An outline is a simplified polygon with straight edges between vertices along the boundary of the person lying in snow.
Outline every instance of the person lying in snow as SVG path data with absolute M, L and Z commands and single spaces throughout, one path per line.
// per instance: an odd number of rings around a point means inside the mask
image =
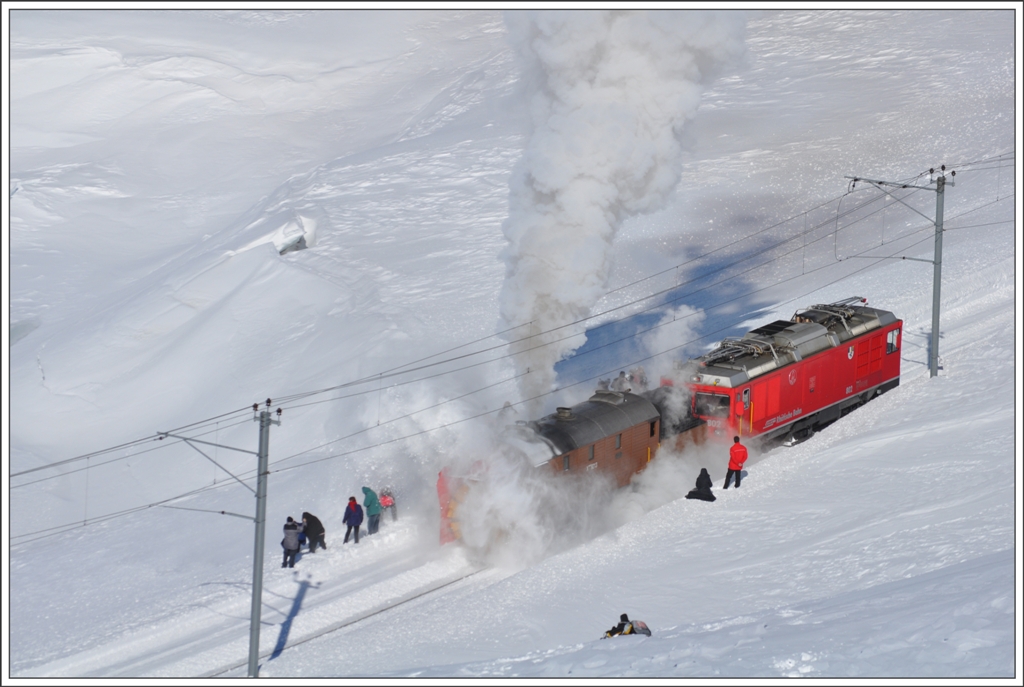
M 638 620 L 630 621 L 627 614 L 621 614 L 619 623 L 606 632 L 604 637 L 611 637 L 619 635 L 642 634 L 648 636 L 652 633 L 644 622 Z

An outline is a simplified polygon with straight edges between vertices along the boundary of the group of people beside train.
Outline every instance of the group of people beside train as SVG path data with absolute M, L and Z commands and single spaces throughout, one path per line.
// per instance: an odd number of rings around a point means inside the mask
M 354 495 L 349 498 L 342 521 L 347 528 L 343 543 L 347 543 L 354 533 L 354 543 L 358 544 L 361 526 L 364 520 L 364 511 L 367 524 L 367 536 L 378 533 L 382 512 L 390 509 L 393 521 L 397 521 L 397 510 L 393 493 L 390 489 L 383 489 L 380 495 L 366 485 L 362 489 L 364 498 L 361 506 Z M 282 567 L 294 568 L 296 558 L 303 546 L 308 544 L 308 553 L 314 554 L 318 547 L 327 550 L 325 539 L 325 529 L 321 521 L 309 512 L 303 512 L 299 522 L 289 515 L 283 528 L 284 537 L 281 543 L 284 550 Z
M 397 522 L 397 510 L 391 489 L 383 489 L 379 497 L 371 488 L 364 486 L 362 490 L 364 496 L 362 506 L 354 495 L 349 497 L 342 520 L 347 529 L 343 541 L 343 545 L 352 538 L 355 544 L 359 544 L 360 532 L 365 517 L 367 524 L 367 536 L 376 534 L 379 530 L 381 516 L 384 510 L 390 510 L 393 520 Z M 302 512 L 301 523 L 288 516 L 285 524 L 282 545 L 284 552 L 282 567 L 294 567 L 295 559 L 304 544 L 308 543 L 308 553 L 315 553 L 318 547 L 326 550 L 325 529 L 321 521 L 309 512 Z M 727 473 L 723 489 L 728 489 L 734 479 L 736 488 L 740 487 L 743 466 L 748 457 L 747 449 L 736 435 L 731 447 Z M 702 468 L 694 487 L 685 498 L 709 501 L 717 500 L 712 491 L 712 480 L 706 468 Z

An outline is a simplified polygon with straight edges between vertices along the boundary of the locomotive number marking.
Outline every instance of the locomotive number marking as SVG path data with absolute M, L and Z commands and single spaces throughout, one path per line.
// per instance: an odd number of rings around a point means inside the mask
M 846 386 L 846 394 L 849 394 L 853 392 L 853 388 L 852 386 L 848 386 L 847 388 Z

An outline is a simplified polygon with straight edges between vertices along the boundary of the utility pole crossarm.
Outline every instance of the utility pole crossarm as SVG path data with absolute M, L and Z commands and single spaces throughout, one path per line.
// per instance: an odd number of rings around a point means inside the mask
M 258 455 L 258 453 L 225 445 L 213 443 L 189 437 L 186 437 L 165 432 L 158 432 L 157 434 L 161 437 L 167 437 L 176 438 L 188 442 L 194 442 L 245 453 L 252 455 Z
M 176 509 L 200 512 L 205 512 L 232 516 L 237 517 L 251 521 L 255 521 L 253 517 L 227 511 L 221 510 L 202 509 L 177 506 L 163 505 L 164 508 Z
M 936 191 L 934 188 L 901 184 L 896 184 L 888 182 L 881 182 L 864 178 L 852 177 L 845 177 L 852 179 L 855 184 L 858 181 L 864 181 L 870 183 L 887 195 L 922 217 L 931 222 L 933 220 L 908 204 L 904 201 L 881 186 L 886 185 L 903 188 L 913 188 L 921 190 Z
M 907 260 L 925 262 L 925 263 L 934 264 L 934 260 L 902 256 L 888 256 L 866 255 L 856 255 L 843 258 L 844 260 L 857 259 L 896 260 Z
M 252 488 L 238 477 L 226 469 L 215 460 L 193 444 L 195 440 L 183 437 L 179 437 L 188 445 L 212 462 L 216 466 L 222 470 L 254 494 L 257 493 Z M 222 446 L 217 444 L 210 444 L 216 446 Z M 198 442 L 208 444 L 210 442 Z M 247 451 L 243 451 L 247 453 L 252 453 Z M 231 447 L 223 447 L 227 449 Z M 242 449 L 234 449 L 240 451 Z
M 851 179 L 854 182 L 863 181 L 880 186 L 889 186 L 897 188 L 913 188 L 934 191 L 935 189 L 928 186 L 920 186 L 895 182 L 890 182 L 879 180 L 875 180 L 862 177 L 847 176 L 843 178 Z

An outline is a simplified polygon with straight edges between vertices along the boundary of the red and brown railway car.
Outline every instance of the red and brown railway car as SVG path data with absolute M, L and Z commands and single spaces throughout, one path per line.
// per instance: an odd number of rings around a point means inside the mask
M 617 487 L 627 486 L 634 475 L 642 471 L 654 456 L 662 438 L 662 413 L 674 389 L 661 389 L 641 395 L 625 392 L 598 390 L 586 401 L 571 407 L 557 408 L 556 412 L 535 421 L 515 423 L 504 428 L 504 440 L 518 446 L 537 468 L 551 470 L 558 474 L 577 474 L 595 471 L 612 476 Z M 447 468 L 439 473 L 437 485 L 441 517 L 441 544 L 461 539 L 460 505 L 475 479 L 472 475 L 454 475 Z M 480 474 L 485 468 L 478 464 L 472 470 Z
M 726 339 L 714 350 L 689 362 L 684 370 L 692 397 L 691 413 L 707 422 L 709 436 L 729 441 L 733 435 L 763 439 L 802 440 L 873 397 L 899 385 L 902 322 L 890 312 L 866 306 L 866 299 L 855 297 L 834 303 L 816 305 L 796 312 L 790 321 L 780 320 L 752 330 L 740 339 Z
M 569 408 L 558 408 L 556 413 L 527 424 L 550 449 L 552 456 L 546 463 L 559 473 L 595 470 L 611 475 L 619 486 L 626 486 L 634 474 L 641 471 L 653 457 L 659 444 L 661 432 L 661 416 L 655 405 L 648 399 L 634 393 L 599 390 L 586 401 Z

